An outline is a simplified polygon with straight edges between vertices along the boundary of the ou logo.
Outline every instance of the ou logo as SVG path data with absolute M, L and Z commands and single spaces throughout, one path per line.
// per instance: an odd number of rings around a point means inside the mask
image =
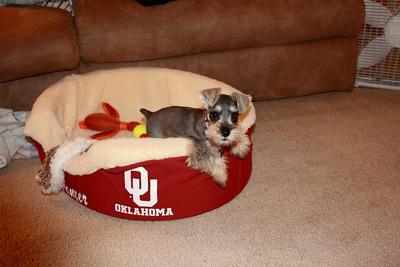
M 124 173 L 125 188 L 133 197 L 133 202 L 137 204 L 138 206 L 143 207 L 151 207 L 155 205 L 158 201 L 157 190 L 157 179 L 150 179 L 150 200 L 141 200 L 140 197 L 148 192 L 149 188 L 149 182 L 148 173 L 146 169 L 142 167 L 139 167 L 125 172 Z M 132 173 L 135 172 L 140 173 L 140 179 L 132 178 Z

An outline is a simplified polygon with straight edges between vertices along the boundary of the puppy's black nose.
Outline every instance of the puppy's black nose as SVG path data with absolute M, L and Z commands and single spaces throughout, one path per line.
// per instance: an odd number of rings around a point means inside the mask
M 228 137 L 230 134 L 230 129 L 227 127 L 221 127 L 221 133 L 223 137 Z

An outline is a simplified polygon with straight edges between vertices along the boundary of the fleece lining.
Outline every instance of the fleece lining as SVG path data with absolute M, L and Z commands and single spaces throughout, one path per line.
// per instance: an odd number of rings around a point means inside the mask
M 121 121 L 132 121 L 145 122 L 143 116 L 139 111 L 140 107 L 154 111 L 172 105 L 202 108 L 201 102 L 198 96 L 202 89 L 220 87 L 225 94 L 230 94 L 238 90 L 222 82 L 193 73 L 176 70 L 160 68 L 121 68 L 123 69 L 103 70 L 81 75 L 70 75 L 46 89 L 39 97 L 34 104 L 30 118 L 26 121 L 25 134 L 40 143 L 45 151 L 62 143 L 66 140 L 74 139 L 78 137 L 88 137 L 96 132 L 79 128 L 78 123 L 91 113 L 102 112 L 101 103 L 107 102 L 117 109 L 120 114 Z M 88 152 L 72 158 L 65 166 L 65 170 L 73 174 L 81 175 L 93 172 L 98 169 L 133 164 L 141 161 L 188 155 L 191 150 L 191 142 L 182 138 L 154 139 L 156 138 L 134 139 L 128 131 L 122 131 L 111 139 L 103 140 L 95 143 Z M 256 115 L 252 102 L 247 112 L 240 117 L 240 124 L 246 130 L 255 123 Z

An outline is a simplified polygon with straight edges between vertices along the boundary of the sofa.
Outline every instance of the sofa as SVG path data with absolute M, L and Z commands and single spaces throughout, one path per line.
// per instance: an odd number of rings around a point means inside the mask
M 349 91 L 353 89 L 356 72 L 357 44 L 357 35 L 364 21 L 364 6 L 362 0 L 338 0 L 334 1 L 314 0 L 277 0 L 273 1 L 259 0 L 248 1 L 244 0 L 175 0 L 162 5 L 144 6 L 134 0 L 75 0 L 72 14 L 62 9 L 33 6 L 9 6 L 0 8 L 0 107 L 18 110 L 30 110 L 37 96 L 51 84 L 72 73 L 86 73 L 94 70 L 136 66 L 163 67 L 190 71 L 223 81 L 252 96 L 255 101 L 259 101 L 333 91 Z

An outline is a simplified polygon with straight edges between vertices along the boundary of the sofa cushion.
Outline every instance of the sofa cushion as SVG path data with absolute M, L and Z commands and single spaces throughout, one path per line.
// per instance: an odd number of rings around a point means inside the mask
M 144 6 L 149 6 L 163 4 L 170 2 L 172 0 L 136 0 Z
M 4 8 L 0 8 L 0 82 L 12 80 L 20 78 L 57 71 L 72 69 L 76 68 L 79 64 L 79 51 L 75 31 L 74 31 L 72 18 L 68 12 L 59 9 L 36 7 L 32 8 L 22 7 L 8 7 Z
M 258 0 L 233 0 L 229 1 L 221 0 L 195 0 L 173 1 L 164 5 L 144 7 L 136 1 L 120 0 L 76 0 L 76 23 L 80 41 L 82 59 L 89 62 L 114 62 L 135 61 L 159 58 L 165 58 L 202 52 L 240 48 L 245 48 L 294 43 L 336 36 L 341 37 L 355 36 L 363 24 L 363 0 L 345 0 L 328 1 L 322 0 L 276 0 L 272 1 Z

